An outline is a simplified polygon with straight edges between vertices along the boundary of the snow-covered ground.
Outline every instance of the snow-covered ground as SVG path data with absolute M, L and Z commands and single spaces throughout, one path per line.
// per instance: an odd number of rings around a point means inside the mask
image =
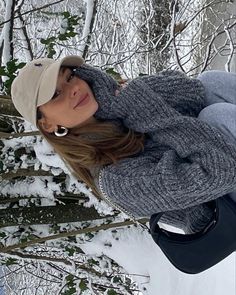
M 176 270 L 169 262 L 157 246 L 152 240 L 150 235 L 145 231 L 139 228 L 132 227 L 129 229 L 119 230 L 119 239 L 113 241 L 111 231 L 101 232 L 94 238 L 92 242 L 81 247 L 86 253 L 93 254 L 104 254 L 113 259 L 127 271 L 127 273 L 132 274 L 133 279 L 138 282 L 143 294 L 154 295 L 163 295 L 220 295 L 224 294 L 231 295 L 236 295 L 235 281 L 236 275 L 236 261 L 235 254 L 232 254 L 223 261 L 208 270 L 196 275 L 189 275 Z M 104 247 L 105 241 L 112 241 L 112 247 Z

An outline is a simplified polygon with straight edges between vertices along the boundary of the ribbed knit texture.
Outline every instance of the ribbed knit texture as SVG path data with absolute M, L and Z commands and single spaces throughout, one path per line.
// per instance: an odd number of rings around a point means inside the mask
M 204 107 L 204 89 L 200 81 L 196 79 L 191 79 L 178 71 L 166 71 L 156 75 L 140 77 L 131 81 L 117 96 L 113 95 L 118 86 L 110 77 L 100 71 L 85 65 L 78 70 L 78 76 L 90 83 L 100 107 L 94 116 L 99 119 L 110 119 L 122 121 L 125 126 L 137 131 L 146 133 L 151 137 L 145 141 L 145 150 L 134 156 L 119 161 L 118 165 L 108 165 L 102 170 L 101 181 L 104 191 L 113 201 L 137 217 L 148 216 L 156 212 L 170 211 L 162 217 L 162 220 L 170 224 L 184 228 L 186 232 L 194 232 L 203 228 L 212 216 L 210 209 L 203 203 L 222 196 L 236 189 L 236 148 L 230 144 L 221 132 L 196 118 L 198 114 Z

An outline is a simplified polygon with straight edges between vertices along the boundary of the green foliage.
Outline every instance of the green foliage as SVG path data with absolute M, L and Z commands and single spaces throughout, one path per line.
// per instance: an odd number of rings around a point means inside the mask
M 89 232 L 84 235 L 89 239 L 87 240 L 89 240 L 93 239 L 94 235 L 93 233 Z
M 79 286 L 79 287 L 81 291 L 81 293 L 82 293 L 88 289 L 87 284 L 87 283 L 86 279 L 81 279 Z
M 14 264 L 18 264 L 18 260 L 10 257 L 6 259 L 7 260 L 1 263 L 4 265 L 9 266 Z
M 70 247 L 66 246 L 68 247 L 65 247 L 65 251 L 69 253 L 68 254 L 69 256 L 73 256 L 76 251 L 74 248 Z
M 18 59 L 14 59 L 12 60 L 7 62 L 6 66 L 0 66 L 0 76 L 7 77 L 9 78 L 6 81 L 2 83 L 1 92 L 2 90 L 4 94 L 10 95 L 10 93 L 11 85 L 17 74 L 17 71 L 23 67 L 26 63 L 21 62 L 19 63 L 18 64 Z
M 75 281 L 75 277 L 71 274 L 70 274 L 65 277 L 67 283 L 66 284 L 66 290 L 61 293 L 61 295 L 71 295 L 76 294 L 76 285 L 74 281 Z M 81 285 L 81 282 L 80 283 Z
M 27 232 L 23 233 L 20 239 L 21 244 L 22 243 L 26 243 L 26 242 L 34 240 L 36 238 L 34 234 L 31 234 L 30 232 Z
M 60 225 L 54 224 L 50 227 L 49 232 L 50 233 L 56 233 L 60 232 L 60 228 L 62 227 L 58 226 Z
M 122 78 L 120 74 L 116 71 L 115 70 L 114 68 L 108 68 L 110 69 L 106 69 L 106 73 L 110 75 L 116 80 L 119 82 L 120 81 L 122 81 Z
M 118 276 L 114 276 L 113 280 L 111 280 L 115 283 L 121 283 L 122 285 L 122 281 L 120 277 Z
M 4 165 L 2 161 L 0 161 L 0 173 L 3 173 L 3 169 Z M 1 238 L 1 234 L 0 232 L 0 236 Z
M 107 293 L 107 295 L 117 295 L 118 294 L 115 290 L 109 289 Z
M 40 42 L 45 45 L 46 45 L 47 51 L 47 57 L 52 58 L 53 56 L 56 52 L 54 48 L 54 47 L 56 44 L 56 42 L 55 42 L 57 38 L 55 37 L 50 37 L 46 39 L 41 38 L 43 39 L 40 39 Z
M 6 233 L 4 232 L 0 232 L 0 238 L 5 238 L 6 237 Z
M 45 45 L 47 53 L 47 58 L 52 58 L 56 53 L 55 48 L 53 48 L 61 42 L 59 41 L 66 41 L 76 36 L 78 34 L 75 32 L 75 28 L 79 23 L 80 17 L 76 15 L 72 15 L 67 11 L 60 14 L 63 16 L 62 23 L 63 21 L 66 25 L 66 26 L 63 33 L 59 32 L 57 32 L 56 36 L 52 36 L 46 39 L 42 38 L 40 40 L 41 43 Z
M 89 258 L 87 262 L 91 265 L 94 265 L 99 266 L 99 261 L 97 261 L 92 258 L 90 258 L 90 260 Z
M 73 288 L 70 288 L 63 292 L 62 295 L 71 295 L 76 294 L 76 288 L 72 287 Z

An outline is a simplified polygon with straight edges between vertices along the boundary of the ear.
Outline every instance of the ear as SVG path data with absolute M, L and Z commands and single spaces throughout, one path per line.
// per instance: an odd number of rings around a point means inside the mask
M 40 126 L 45 132 L 52 133 L 55 131 L 57 131 L 58 127 L 53 124 L 49 122 L 48 121 L 45 117 L 44 117 L 40 119 L 39 118 L 38 123 Z

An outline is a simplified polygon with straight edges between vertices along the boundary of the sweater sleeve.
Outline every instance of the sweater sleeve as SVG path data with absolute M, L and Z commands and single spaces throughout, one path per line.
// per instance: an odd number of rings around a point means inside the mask
M 103 102 L 104 103 L 110 103 L 110 101 L 106 101 L 105 98 L 110 97 L 112 101 L 112 99 L 115 94 L 115 92 L 119 87 L 117 82 L 109 75 L 106 72 L 102 71 L 98 68 L 93 67 L 87 64 L 83 64 L 83 65 L 76 69 L 75 74 L 79 77 L 85 81 L 91 86 L 92 90 L 96 89 L 94 95 L 98 95 L 98 100 L 100 100 L 104 95 Z
M 122 119 L 124 125 L 127 127 L 139 132 L 147 133 L 157 130 L 163 122 L 165 120 L 179 116 L 185 115 L 195 117 L 197 116 L 204 106 L 205 102 L 204 95 L 204 90 L 201 82 L 195 79 L 191 79 L 178 72 L 161 74 L 158 76 L 151 76 L 134 79 L 122 90 L 118 96 L 113 99 L 111 106 L 111 112 L 116 117 Z
M 168 70 L 158 73 L 160 74 L 145 76 L 141 79 L 156 93 L 161 93 L 162 99 L 165 100 L 168 105 L 172 107 L 176 110 L 183 115 L 197 117 L 200 111 L 206 106 L 205 95 L 205 91 L 202 82 L 197 79 L 188 77 L 187 75 L 179 71 Z
M 162 156 L 151 159 L 144 159 L 140 156 L 129 159 L 122 159 L 118 165 L 109 165 L 103 170 L 102 183 L 104 191 L 116 202 L 122 207 L 140 216 L 147 215 L 149 216 L 155 212 L 183 209 L 204 203 L 208 201 L 222 196 L 236 189 L 236 147 L 227 143 L 223 135 L 216 129 L 194 118 L 181 116 L 176 118 L 174 122 L 167 124 L 154 134 L 159 152 L 163 150 Z
M 186 234 L 189 234 L 197 232 L 203 230 L 213 217 L 214 212 L 205 203 L 203 204 L 187 208 L 184 210 L 178 210 L 168 211 L 167 213 L 163 214 L 160 220 L 160 222 L 182 229 Z

